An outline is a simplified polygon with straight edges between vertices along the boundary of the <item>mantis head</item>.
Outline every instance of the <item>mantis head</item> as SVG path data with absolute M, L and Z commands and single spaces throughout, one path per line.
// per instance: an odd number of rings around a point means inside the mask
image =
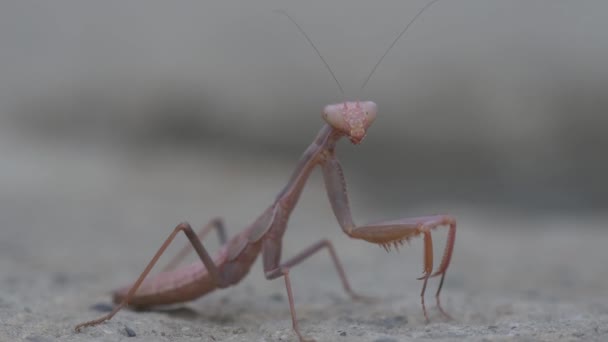
M 329 105 L 325 107 L 322 115 L 324 120 L 335 129 L 349 137 L 350 141 L 354 144 L 360 143 L 365 136 L 367 130 L 371 125 L 377 114 L 377 105 L 373 102 L 369 101 L 363 102 L 355 101 L 357 102 L 346 102 Z
M 367 130 L 375 118 L 377 113 L 377 105 L 372 101 L 361 102 L 357 101 L 353 102 L 352 101 L 329 105 L 324 108 L 323 115 L 324 120 L 334 129 L 349 137 L 353 144 L 359 144 L 365 136 Z M 413 18 L 405 25 L 404 29 L 400 32 L 374 66 L 366 78 L 361 87 L 362 91 L 377 68 L 389 52 L 421 15 L 425 11 L 440 0 L 430 0 L 423 8 L 419 10 Z M 344 91 L 340 83 L 328 64 L 310 38 L 300 26 L 286 11 L 276 11 L 286 16 L 296 27 L 305 38 L 315 51 L 333 78 L 341 92 L 344 96 Z

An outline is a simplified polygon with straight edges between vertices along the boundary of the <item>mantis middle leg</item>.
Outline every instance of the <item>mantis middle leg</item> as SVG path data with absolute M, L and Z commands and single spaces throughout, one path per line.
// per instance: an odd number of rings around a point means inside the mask
M 345 291 L 354 299 L 362 299 L 363 297 L 355 293 L 352 289 L 347 279 L 343 268 L 338 258 L 334 248 L 331 242 L 327 240 L 322 240 L 312 245 L 285 262 L 280 263 L 281 241 L 273 240 L 268 239 L 263 242 L 263 253 L 265 277 L 269 280 L 275 279 L 281 276 L 284 277 L 289 302 L 293 328 L 301 342 L 314 340 L 305 339 L 299 331 L 292 290 L 289 275 L 290 269 L 322 249 L 327 248 L 333 261 L 340 278 Z

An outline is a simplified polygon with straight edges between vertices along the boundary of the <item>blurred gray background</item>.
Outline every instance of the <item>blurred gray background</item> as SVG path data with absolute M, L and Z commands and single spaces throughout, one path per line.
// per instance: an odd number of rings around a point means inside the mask
M 604 1 L 483 1 L 461 0 L 436 4 L 424 15 L 382 63 L 364 91 L 359 87 L 384 50 L 424 1 L 384 1 L 370 6 L 367 1 L 299 2 L 161 2 L 6 2 L 1 6 L 0 106 L 2 134 L 31 142 L 106 149 L 136 158 L 166 145 L 199 157 L 199 147 L 214 148 L 235 155 L 271 157 L 294 160 L 309 142 L 322 122 L 318 115 L 325 104 L 343 101 L 342 95 L 308 43 L 285 17 L 272 13 L 273 9 L 286 9 L 301 23 L 344 85 L 347 98 L 371 99 L 379 104 L 380 115 L 363 146 L 340 151 L 354 181 L 367 192 L 388 202 L 454 200 L 526 210 L 601 210 L 606 208 L 606 123 L 608 69 L 605 56 L 608 52 L 605 23 L 608 6 Z
M 185 219 L 198 226 L 217 214 L 228 218 L 230 234 L 240 229 L 267 205 L 285 182 L 299 157 L 322 124 L 320 113 L 324 105 L 345 100 L 312 48 L 289 21 L 272 10 L 286 9 L 308 33 L 345 88 L 346 99 L 374 100 L 380 112 L 364 143 L 355 147 L 344 141 L 339 147 L 356 217 L 359 221 L 445 212 L 458 216 L 460 225 L 451 290 L 534 291 L 551 283 L 564 294 L 605 294 L 608 275 L 602 265 L 605 254 L 586 243 L 606 240 L 608 115 L 608 2 L 600 0 L 443 0 L 431 7 L 387 56 L 363 91 L 360 86 L 377 60 L 425 1 L 274 1 L 52 1 L 2 1 L 0 5 L 0 268 L 6 288 L 15 290 L 3 298 L 11 309 L 22 308 L 22 298 L 51 289 L 58 276 L 72 286 L 60 298 L 81 295 L 61 320 L 67 334 L 72 323 L 94 302 L 86 293 L 102 301 L 105 291 L 133 277 L 176 223 Z M 325 198 L 321 176 L 313 176 L 286 239 L 289 256 L 324 235 L 345 241 L 337 243 L 354 266 L 363 260 L 339 231 Z M 421 261 L 418 246 L 404 254 L 417 272 Z M 374 247 L 355 245 L 370 251 L 369 260 L 384 260 Z M 33 325 L 10 335 L 23 337 L 40 327 Z M 491 270 L 510 261 L 515 263 L 502 273 Z M 48 275 L 48 285 L 34 274 Z M 314 237 L 304 236 L 311 223 Z M 496 258 L 484 260 L 492 248 Z M 517 272 L 527 276 L 508 281 Z M 45 287 L 28 290 L 26 283 Z M 37 297 L 29 306 L 46 301 Z

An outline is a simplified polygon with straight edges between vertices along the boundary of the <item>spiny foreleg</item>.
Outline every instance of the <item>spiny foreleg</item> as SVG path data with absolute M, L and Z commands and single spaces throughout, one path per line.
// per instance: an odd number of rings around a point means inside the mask
M 449 318 L 448 314 L 442 309 L 439 298 L 445 276 L 450 263 L 455 242 L 456 222 L 453 217 L 445 215 L 411 218 L 405 218 L 396 220 L 379 222 L 357 227 L 353 222 L 348 201 L 346 186 L 341 166 L 338 161 L 332 153 L 324 162 L 322 166 L 325 183 L 332 208 L 340 225 L 345 233 L 352 237 L 381 245 L 387 250 L 393 247 L 397 248 L 413 237 L 420 235 L 424 235 L 424 268 L 423 275 L 420 279 L 424 281 L 421 293 L 421 299 L 423 311 L 426 320 L 429 321 L 424 299 L 428 278 L 441 275 L 440 283 L 435 296 L 438 308 L 443 315 Z M 440 264 L 436 271 L 432 274 L 433 262 L 433 253 L 431 231 L 440 226 L 445 226 L 449 227 L 448 235 L 445 250 Z

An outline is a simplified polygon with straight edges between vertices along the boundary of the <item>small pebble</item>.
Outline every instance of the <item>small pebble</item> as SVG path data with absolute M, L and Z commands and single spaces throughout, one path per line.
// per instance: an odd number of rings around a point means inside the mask
M 113 305 L 108 303 L 97 303 L 91 306 L 90 305 L 90 309 L 95 311 L 102 312 L 111 312 L 113 309 Z
M 31 336 L 26 337 L 26 341 L 31 342 L 51 342 L 55 340 L 51 339 L 53 338 L 42 336 L 33 335 Z
M 135 331 L 130 328 L 131 327 L 125 326 L 125 331 L 128 337 L 135 337 L 136 335 Z
M 345 336 L 348 334 L 344 331 L 339 331 L 339 335 L 341 336 Z
M 381 337 L 383 338 L 379 338 L 373 341 L 374 342 L 398 342 L 397 340 L 389 337 Z
M 67 283 L 68 283 L 69 279 L 68 275 L 62 272 L 58 272 L 53 275 L 52 280 L 56 285 L 63 286 Z
M 238 327 L 240 328 L 233 329 L 232 333 L 235 334 L 243 334 L 247 332 L 247 330 L 243 327 Z
M 279 293 L 275 293 L 270 296 L 271 301 L 272 300 L 278 302 L 282 302 L 283 300 L 283 295 Z
M 408 321 L 406 316 L 402 315 L 398 315 L 394 317 L 395 322 L 404 323 L 405 325 Z

